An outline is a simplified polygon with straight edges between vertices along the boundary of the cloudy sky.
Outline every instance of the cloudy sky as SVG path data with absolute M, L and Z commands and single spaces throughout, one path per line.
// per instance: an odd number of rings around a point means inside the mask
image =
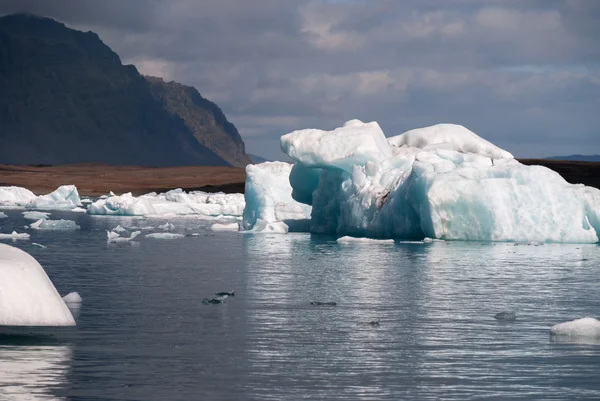
M 353 118 L 379 122 L 388 137 L 410 129 L 442 122 L 460 123 L 519 157 L 538 157 L 579 153 L 600 153 L 600 1 L 596 0 L 170 0 L 37 0 L 2 0 L 0 14 L 22 11 L 53 17 L 74 28 L 94 31 L 128 63 L 135 64 L 141 72 L 195 86 L 204 96 L 217 103 L 238 128 L 250 152 L 274 159 L 280 158 L 279 136 L 295 129 L 308 128 L 332 129 Z

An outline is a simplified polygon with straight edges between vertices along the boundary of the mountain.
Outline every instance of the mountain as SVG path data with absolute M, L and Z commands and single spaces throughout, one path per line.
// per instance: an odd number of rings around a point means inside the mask
M 253 154 L 249 154 L 249 156 L 252 161 L 252 163 L 257 164 L 258 164 L 262 163 L 267 162 L 271 161 L 261 156 L 255 155 Z
M 600 155 L 583 155 L 575 154 L 577 155 L 561 156 L 555 156 L 546 158 L 546 160 L 557 160 L 578 161 L 599 162 L 600 162 Z
M 52 19 L 22 14 L 0 17 L 0 164 L 53 164 L 98 163 L 151 166 L 202 165 L 225 165 L 244 166 L 250 162 L 238 132 L 216 105 L 205 99 L 193 88 L 141 75 L 133 65 L 122 65 L 119 56 L 103 43 L 95 33 L 73 30 Z

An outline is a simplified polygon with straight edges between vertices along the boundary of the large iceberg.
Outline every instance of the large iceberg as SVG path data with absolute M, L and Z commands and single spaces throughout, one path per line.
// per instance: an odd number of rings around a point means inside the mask
M 273 216 L 273 205 L 282 199 L 284 204 L 292 193 L 294 200 L 312 206 L 310 232 L 378 238 L 422 239 L 426 237 L 453 240 L 568 242 L 596 243 L 600 229 L 600 190 L 568 183 L 556 172 L 541 166 L 524 166 L 510 154 L 459 125 L 443 124 L 413 130 L 387 139 L 377 124 L 353 120 L 332 131 L 310 130 L 295 131 L 281 137 L 281 149 L 296 161 L 288 180 L 291 187 L 284 188 L 279 180 L 265 179 L 257 191 L 255 181 L 248 175 L 246 186 L 247 209 L 244 213 L 244 225 L 254 220 L 246 217 L 267 215 L 274 221 L 284 221 L 278 215 Z M 264 169 L 263 164 L 250 167 L 250 173 Z M 274 199 L 264 202 L 270 195 Z
M 0 187 L 0 207 L 23 207 L 31 209 L 42 209 L 46 210 L 59 209 L 71 209 L 82 206 L 76 186 L 70 185 L 64 185 L 49 194 L 37 196 L 32 192 L 25 188 L 13 186 L 4 187 Z
M 297 230 L 303 222 L 310 218 L 311 207 L 296 201 L 292 196 L 292 188 L 290 184 L 290 174 L 293 169 L 291 164 L 283 162 L 267 162 L 256 165 L 248 165 L 246 169 L 245 200 L 246 205 L 243 212 L 243 226 L 245 230 L 253 232 L 268 232 L 287 233 L 288 229 Z
M 71 313 L 58 293 L 42 267 L 33 257 L 21 250 L 4 244 L 0 244 L 0 325 L 7 326 L 74 326 L 75 322 Z
M 91 204 L 86 213 L 96 215 L 156 216 L 173 215 L 188 216 L 192 215 L 203 216 L 241 216 L 244 209 L 244 198 L 242 194 L 209 193 L 197 191 L 187 193 L 180 189 L 175 189 L 162 194 L 150 193 L 136 197 L 129 193 L 118 196 L 112 194 Z

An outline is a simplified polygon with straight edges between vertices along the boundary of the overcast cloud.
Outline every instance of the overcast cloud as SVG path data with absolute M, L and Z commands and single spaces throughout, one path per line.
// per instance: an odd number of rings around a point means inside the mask
M 53 17 L 74 28 L 94 31 L 127 63 L 135 64 L 141 72 L 194 86 L 207 98 L 217 103 L 239 130 L 250 152 L 274 159 L 280 158 L 279 135 L 301 128 L 334 128 L 353 118 L 379 122 L 388 137 L 413 128 L 444 122 L 461 124 L 520 157 L 600 153 L 600 1 L 592 0 L 370 0 L 289 1 L 281 0 L 103 0 L 57 0 L 51 1 L 5 0 L 0 3 L 0 14 L 22 11 Z

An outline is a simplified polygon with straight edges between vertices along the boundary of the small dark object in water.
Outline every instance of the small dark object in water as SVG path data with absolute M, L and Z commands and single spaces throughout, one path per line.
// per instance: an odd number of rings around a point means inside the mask
M 498 320 L 502 320 L 509 321 L 516 320 L 516 314 L 513 312 L 501 312 L 494 315 L 494 318 Z
M 311 301 L 310 305 L 323 306 L 335 306 L 338 304 L 335 302 L 325 302 L 315 301 Z
M 214 295 L 216 295 L 220 297 L 224 297 L 235 296 L 235 291 L 230 291 L 232 292 L 219 292 Z
M 208 298 L 204 298 L 202 302 L 204 304 L 219 304 L 223 303 L 223 301 L 222 299 L 214 298 L 210 299 Z
M 377 319 L 373 320 L 370 322 L 369 323 L 371 326 L 378 327 L 380 326 L 380 320 L 378 317 Z

